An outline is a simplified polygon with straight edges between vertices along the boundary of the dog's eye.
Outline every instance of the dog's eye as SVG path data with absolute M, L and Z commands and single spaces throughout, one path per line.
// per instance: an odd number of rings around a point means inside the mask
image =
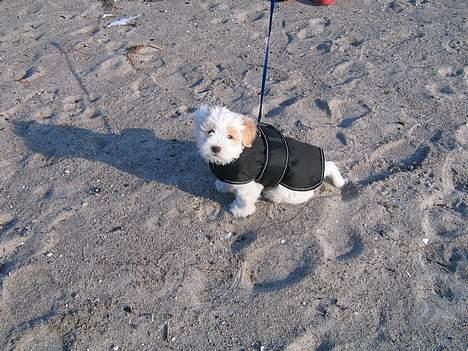
M 206 133 L 208 133 L 209 136 L 210 134 L 210 136 L 214 134 L 216 132 L 214 130 L 210 130 Z
M 229 135 L 226 137 L 230 140 L 231 140 L 235 138 L 231 135 Z

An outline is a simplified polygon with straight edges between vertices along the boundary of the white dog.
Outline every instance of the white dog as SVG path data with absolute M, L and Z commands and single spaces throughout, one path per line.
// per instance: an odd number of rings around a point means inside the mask
M 289 138 L 284 138 L 275 128 L 265 125 L 257 126 L 256 122 L 252 119 L 230 111 L 223 107 L 209 107 L 203 104 L 195 114 L 194 132 L 200 154 L 208 162 L 213 172 L 218 178 L 215 183 L 216 190 L 222 192 L 231 192 L 235 194 L 235 199 L 230 206 L 230 212 L 236 217 L 247 217 L 256 211 L 255 203 L 262 193 L 265 198 L 276 203 L 282 203 L 299 204 L 307 201 L 313 197 L 314 191 L 322 182 L 324 177 L 330 178 L 334 186 L 341 187 L 346 183 L 335 164 L 324 159 L 322 150 L 317 147 L 299 142 Z M 277 156 L 265 156 L 268 150 L 285 149 Z M 302 158 L 315 153 L 315 161 Z M 298 174 L 289 174 L 301 165 L 302 169 L 297 171 Z M 300 181 L 307 182 L 307 186 L 297 186 Z M 314 180 L 308 176 L 316 174 Z M 268 137 L 269 132 L 274 133 Z

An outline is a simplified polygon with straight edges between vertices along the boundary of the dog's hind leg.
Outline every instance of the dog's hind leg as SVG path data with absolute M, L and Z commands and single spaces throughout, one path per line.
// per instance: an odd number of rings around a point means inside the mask
M 278 186 L 264 190 L 263 195 L 266 199 L 272 202 L 278 203 L 301 204 L 311 199 L 314 195 L 314 190 L 304 191 L 294 191 L 287 188 L 279 184 Z
M 325 177 L 331 179 L 333 185 L 339 188 L 341 188 L 346 183 L 339 171 L 337 167 L 334 163 L 335 162 L 327 161 L 325 163 Z

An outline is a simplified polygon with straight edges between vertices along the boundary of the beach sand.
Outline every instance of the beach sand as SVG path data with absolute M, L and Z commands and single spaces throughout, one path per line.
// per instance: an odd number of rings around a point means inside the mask
M 234 219 L 226 210 L 233 197 L 214 192 L 214 177 L 196 152 L 192 131 L 192 112 L 202 103 L 219 104 L 256 118 L 269 8 L 269 1 L 178 0 L 174 1 L 2 0 L 0 9 L 0 350 L 319 350 L 465 350 L 467 345 L 468 211 L 467 101 L 468 81 L 468 2 L 451 0 L 340 0 L 332 7 L 316 7 L 306 0 L 279 2 L 274 20 L 264 121 L 280 128 L 284 134 L 322 147 L 328 160 L 334 160 L 350 183 L 343 191 L 325 184 L 310 202 L 300 206 L 278 205 L 260 201 L 255 214 L 247 219 Z M 134 16 L 131 25 L 107 27 L 113 21 Z

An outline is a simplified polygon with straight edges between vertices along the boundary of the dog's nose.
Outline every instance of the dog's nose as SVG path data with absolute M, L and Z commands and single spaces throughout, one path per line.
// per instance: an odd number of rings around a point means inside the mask
M 219 153 L 221 150 L 222 149 L 218 146 L 212 146 L 211 149 L 213 153 Z

